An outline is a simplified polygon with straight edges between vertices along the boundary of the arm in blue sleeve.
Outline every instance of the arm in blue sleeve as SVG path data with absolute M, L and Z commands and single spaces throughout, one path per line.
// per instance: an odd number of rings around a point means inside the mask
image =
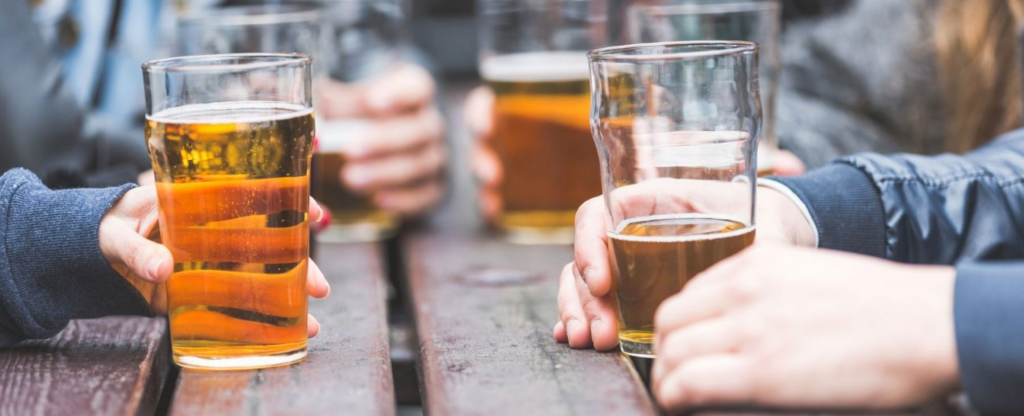
M 1018 130 L 1001 137 L 985 147 L 963 156 L 951 155 L 932 156 L 863 154 L 843 159 L 801 177 L 775 179 L 788 187 L 805 202 L 819 231 L 819 246 L 881 257 L 908 263 L 953 264 L 962 260 L 1024 258 L 1024 130 Z
M 959 369 L 961 383 L 973 408 L 986 415 L 1024 415 L 1024 395 L 1020 394 L 1024 386 L 1024 318 L 1024 261 L 1009 262 L 967 262 L 958 265 L 954 296 L 954 318 Z
M 92 318 L 110 315 L 152 315 L 149 306 L 138 292 L 124 279 L 112 269 L 100 252 L 98 236 L 99 222 L 108 210 L 132 185 L 102 189 L 49 190 L 28 170 L 14 169 L 0 176 L 0 348 L 25 339 L 47 338 L 62 330 L 70 319 Z

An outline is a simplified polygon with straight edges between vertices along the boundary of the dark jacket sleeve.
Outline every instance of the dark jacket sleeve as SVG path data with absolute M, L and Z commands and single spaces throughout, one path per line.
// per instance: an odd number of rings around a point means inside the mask
M 110 315 L 152 315 L 148 305 L 138 292 L 111 268 L 100 252 L 98 236 L 99 223 L 106 212 L 132 185 L 102 189 L 49 190 L 28 170 L 15 169 L 0 176 L 0 348 L 22 340 L 52 337 L 64 327 L 70 319 L 92 318 Z
M 1024 131 L 1015 131 L 978 150 L 963 156 L 860 155 L 844 159 L 798 178 L 778 178 L 805 203 L 818 230 L 820 247 L 855 252 L 909 263 L 958 264 L 954 301 L 954 321 L 961 383 L 973 407 L 986 415 L 1024 415 L 1024 343 L 1024 193 Z
M 846 158 L 797 178 L 777 178 L 805 201 L 818 229 L 820 247 L 867 254 L 907 263 L 934 264 L 951 264 L 966 260 L 1024 259 L 1024 129 L 1002 136 L 987 146 L 963 156 L 949 155 L 932 156 L 862 154 Z
M 126 136 L 131 133 L 119 131 L 97 117 L 91 117 L 78 104 L 70 88 L 64 83 L 61 64 L 46 46 L 33 22 L 27 1 L 0 0 L 0 56 L 11 57 L 13 63 L 5 66 L 0 81 L 0 172 L 16 167 L 28 168 L 42 177 L 47 184 L 60 187 L 107 186 L 135 181 L 139 172 L 149 168 L 141 130 L 134 140 Z

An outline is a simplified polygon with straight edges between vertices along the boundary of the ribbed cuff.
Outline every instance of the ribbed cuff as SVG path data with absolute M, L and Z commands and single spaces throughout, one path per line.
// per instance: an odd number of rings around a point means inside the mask
M 12 283 L 17 295 L 3 300 L 8 317 L 14 321 L 20 333 L 12 335 L 28 338 L 46 338 L 60 331 L 70 319 L 91 318 L 112 315 L 152 315 L 149 306 L 133 286 L 111 268 L 100 252 L 98 234 L 99 223 L 109 208 L 135 185 L 125 185 L 118 188 L 50 190 L 28 171 L 15 170 L 7 173 L 0 194 L 7 199 L 2 218 L 5 241 L 0 244 L 9 266 L 8 275 L 0 277 Z
M 885 258 L 886 254 L 886 229 L 883 205 L 876 187 L 867 175 L 858 169 L 846 164 L 834 163 L 797 177 L 772 177 L 772 179 L 786 186 L 804 202 L 813 220 L 814 225 L 818 232 L 818 247 Z
M 1024 397 L 1021 393 L 1021 388 L 1024 384 L 1024 319 L 1024 303 L 1020 300 L 1024 291 L 1024 261 L 1010 262 L 961 263 L 957 267 L 954 300 L 954 322 L 961 384 L 973 408 L 986 415 L 1024 415 Z

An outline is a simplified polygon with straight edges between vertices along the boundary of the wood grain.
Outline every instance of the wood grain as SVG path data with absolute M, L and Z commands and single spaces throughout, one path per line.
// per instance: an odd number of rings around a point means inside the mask
M 219 415 L 393 415 L 395 411 L 393 386 L 386 321 L 386 290 L 380 250 L 376 246 L 321 244 L 317 247 L 317 262 L 327 277 L 332 289 L 330 297 L 324 300 L 311 300 L 310 311 L 321 322 L 321 333 L 310 341 L 308 358 L 292 366 L 259 370 L 212 372 L 182 369 L 170 413 L 174 415 L 214 414 Z
M 154 413 L 169 366 L 169 348 L 166 321 L 162 318 L 124 317 L 110 317 L 101 319 L 72 321 L 60 334 L 48 340 L 28 341 L 0 351 L 0 415 L 150 415 Z
M 567 345 L 554 343 L 551 333 L 557 314 L 556 292 L 557 273 L 571 258 L 570 246 L 516 246 L 486 238 L 469 236 L 418 236 L 407 245 L 413 301 L 420 341 L 425 412 L 430 415 L 652 415 L 656 413 L 644 387 L 626 358 L 620 354 L 568 349 Z

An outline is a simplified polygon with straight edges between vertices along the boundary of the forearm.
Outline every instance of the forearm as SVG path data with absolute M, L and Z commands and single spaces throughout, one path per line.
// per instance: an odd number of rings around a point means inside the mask
M 150 311 L 145 301 L 125 280 L 112 269 L 99 250 L 98 225 L 106 212 L 131 186 L 115 188 L 54 191 L 48 189 L 28 171 L 18 169 L 7 172 L 0 179 L 0 293 L 0 347 L 25 339 L 50 337 L 60 331 L 70 319 L 99 317 L 109 315 L 149 315 Z
M 1017 219 L 1024 208 L 1024 131 L 1018 131 L 968 155 L 913 156 L 865 154 L 847 158 L 797 178 L 776 179 L 794 191 L 807 206 L 819 231 L 820 247 L 861 253 L 909 263 L 948 264 L 970 259 L 1004 259 L 1024 257 L 1024 224 Z
M 1024 396 L 1019 394 L 1024 385 L 1024 320 L 1024 303 L 1020 300 L 1024 292 L 1024 261 L 1007 262 L 963 263 L 958 266 L 954 298 L 954 317 L 960 378 L 962 386 L 974 408 L 986 415 L 1015 415 L 1024 414 Z

